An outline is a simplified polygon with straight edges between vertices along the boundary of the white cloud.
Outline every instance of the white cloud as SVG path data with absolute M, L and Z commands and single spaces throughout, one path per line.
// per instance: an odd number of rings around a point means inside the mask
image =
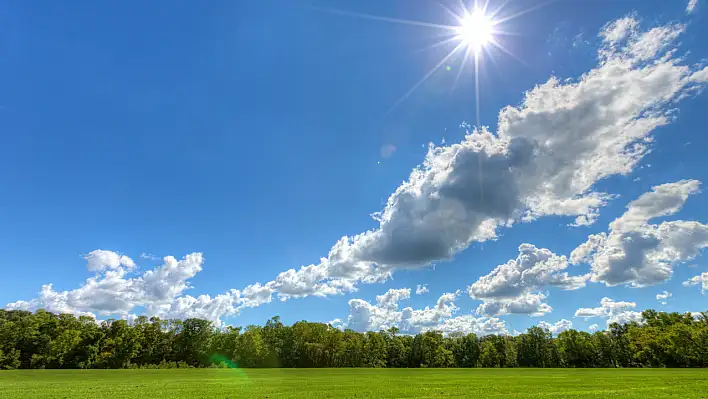
M 601 301 L 601 306 L 596 308 L 581 308 L 576 310 L 575 316 L 587 319 L 597 317 L 607 318 L 607 326 L 614 322 L 621 324 L 627 323 L 631 321 L 640 322 L 643 320 L 640 312 L 633 311 L 629 310 L 636 308 L 636 303 L 632 302 L 616 301 L 605 296 Z
M 508 335 L 505 322 L 497 318 L 489 317 L 483 317 L 477 318 L 471 315 L 462 315 L 443 320 L 443 321 L 433 329 L 439 331 L 446 335 L 457 333 L 461 333 L 466 334 L 473 333 L 479 336 L 490 335 Z
M 237 291 L 232 291 L 225 294 L 217 295 L 213 298 L 208 295 L 200 295 L 195 298 L 189 295 L 182 296 L 177 298 L 159 314 L 162 318 L 173 319 L 200 318 L 212 321 L 217 327 L 222 326 L 222 316 L 238 313 L 234 305 L 238 300 Z
M 144 252 L 139 255 L 140 257 L 140 258 L 148 260 L 161 260 L 161 258 L 153 254 Z
M 589 236 L 588 240 L 573 251 L 570 258 L 573 263 L 588 262 L 591 266 L 591 281 L 604 283 L 609 286 L 624 284 L 640 287 L 661 283 L 672 277 L 674 265 L 694 259 L 704 247 L 708 247 L 708 226 L 694 221 L 668 221 L 658 224 L 648 224 L 652 219 L 671 215 L 679 211 L 690 195 L 698 193 L 700 182 L 693 180 L 683 180 L 678 182 L 665 184 L 653 187 L 652 191 L 645 193 L 629 204 L 625 213 L 610 224 L 608 233 L 602 233 Z
M 687 5 L 686 10 L 687 13 L 689 14 L 693 12 L 698 3 L 698 0 L 690 0 Z
M 606 25 L 600 33 L 600 36 L 606 44 L 612 46 L 623 41 L 631 34 L 637 30 L 639 26 L 639 22 L 632 16 L 626 16 L 628 17 L 621 18 Z
M 402 289 L 390 289 L 384 294 L 376 297 L 376 301 L 378 306 L 389 309 L 397 309 L 399 301 L 405 300 L 410 298 L 411 290 L 407 288 Z
M 328 324 L 335 328 L 342 330 L 344 330 L 344 323 L 341 319 L 337 318 L 336 318 L 326 323 Z
M 207 295 L 202 295 L 197 298 L 182 295 L 184 291 L 190 288 L 189 280 L 201 270 L 204 260 L 201 253 L 192 253 L 179 260 L 169 255 L 163 259 L 163 264 L 138 276 L 129 276 L 130 271 L 135 267 L 135 263 L 125 255 L 121 256 L 112 251 L 96 250 L 86 256 L 88 269 L 97 273 L 76 289 L 65 291 L 54 291 L 52 284 L 43 285 L 38 297 L 29 301 L 19 301 L 6 305 L 10 309 L 36 310 L 40 308 L 59 313 L 71 313 L 77 315 L 127 315 L 137 307 L 143 307 L 147 314 L 168 317 L 201 317 L 209 319 L 220 325 L 220 317 L 237 311 L 233 306 L 239 294 L 229 293 L 211 298 Z
M 501 299 L 485 300 L 485 302 L 479 305 L 476 311 L 477 314 L 488 316 L 497 316 L 509 314 L 527 314 L 533 316 L 541 316 L 552 311 L 552 307 L 543 301 L 548 297 L 542 293 L 527 293 L 513 299 Z
M 593 332 L 598 330 L 599 329 L 599 325 L 597 324 L 593 324 L 588 327 L 589 331 Z
M 544 248 L 540 249 L 531 244 L 520 244 L 519 249 L 519 254 L 516 259 L 511 259 L 506 263 L 498 266 L 490 273 L 481 277 L 469 287 L 468 292 L 475 299 L 498 298 L 516 298 L 524 294 L 541 289 L 547 286 L 551 286 L 569 290 L 581 288 L 586 285 L 587 276 L 569 276 L 565 270 L 568 266 L 568 262 L 565 256 L 559 256 Z
M 704 67 L 703 69 L 693 74 L 691 78 L 693 82 L 703 83 L 708 82 L 708 67 Z
M 376 305 L 362 299 L 350 299 L 349 304 L 349 314 L 345 321 L 337 318 L 329 323 L 340 329 L 348 328 L 358 331 L 375 331 L 384 330 L 394 326 L 398 327 L 402 333 L 410 334 L 432 330 L 442 331 L 446 334 L 457 332 L 482 334 L 501 333 L 506 333 L 505 323 L 495 318 L 482 317 L 476 318 L 470 315 L 454 316 L 459 308 L 453 303 L 461 292 L 447 293 L 440 296 L 434 306 L 421 309 L 415 309 L 408 307 L 399 310 L 399 302 L 410 298 L 410 289 L 390 289 L 385 293 L 376 297 Z
M 565 270 L 568 266 L 568 262 L 565 256 L 559 256 L 546 249 L 539 249 L 530 244 L 520 244 L 518 257 L 498 266 L 488 274 L 481 277 L 467 289 L 469 294 L 473 298 L 485 301 L 477 310 L 478 314 L 495 315 L 514 313 L 541 315 L 551 311 L 551 307 L 541 301 L 546 299 L 546 294 L 534 293 L 548 286 L 561 288 L 567 290 L 572 290 L 584 287 L 588 276 L 569 276 Z
M 429 292 L 429 290 L 426 284 L 419 285 L 421 284 L 417 285 L 415 293 L 418 295 L 421 295 Z
M 537 326 L 547 330 L 553 334 L 558 334 L 572 328 L 572 322 L 563 318 L 562 320 L 552 324 L 542 321 Z
M 611 316 L 608 318 L 607 323 L 608 327 L 611 323 L 626 324 L 632 322 L 641 323 L 643 320 L 641 312 L 631 311 L 626 311 Z
M 708 292 L 708 272 L 703 272 L 701 275 L 695 276 L 688 280 L 681 283 L 686 287 L 698 285 L 701 286 L 702 293 Z
M 671 296 L 672 298 L 672 293 L 671 293 L 667 291 L 664 291 L 656 295 L 656 299 L 663 305 L 666 305 L 668 302 L 668 300 Z
M 91 252 L 85 256 L 88 264 L 88 270 L 98 272 L 108 269 L 114 270 L 123 267 L 127 269 L 131 269 L 135 267 L 134 261 L 130 258 L 112 251 L 102 250 L 98 249 Z

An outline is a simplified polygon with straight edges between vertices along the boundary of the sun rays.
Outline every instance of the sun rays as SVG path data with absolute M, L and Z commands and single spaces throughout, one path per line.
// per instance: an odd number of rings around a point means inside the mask
M 472 64 L 474 68 L 476 109 L 475 117 L 477 126 L 480 124 L 480 91 L 479 82 L 480 66 L 487 58 L 494 61 L 494 51 L 498 50 L 517 59 L 517 57 L 504 47 L 497 37 L 510 34 L 501 25 L 545 5 L 543 4 L 506 16 L 502 15 L 508 2 L 495 2 L 500 4 L 490 13 L 491 0 L 476 0 L 471 4 L 466 5 L 461 2 L 455 9 L 439 4 L 455 21 L 454 25 L 423 21 L 419 21 L 349 12 L 329 9 L 322 10 L 341 15 L 434 29 L 442 32 L 441 39 L 424 50 L 428 50 L 440 46 L 448 45 L 453 48 L 446 54 L 396 101 L 386 113 L 390 112 L 403 102 L 436 72 L 444 67 L 449 70 L 449 64 L 457 58 L 461 58 L 459 67 L 453 83 L 453 90 L 457 85 L 458 81 L 468 65 Z

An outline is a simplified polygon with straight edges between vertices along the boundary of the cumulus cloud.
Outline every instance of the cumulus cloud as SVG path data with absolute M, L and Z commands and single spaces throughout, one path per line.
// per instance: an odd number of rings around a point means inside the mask
M 416 310 L 409 306 L 399 310 L 399 302 L 410 298 L 410 289 L 390 289 L 385 293 L 376 297 L 376 304 L 357 298 L 349 300 L 349 315 L 345 320 L 335 319 L 329 323 L 340 329 L 349 328 L 360 332 L 385 330 L 395 326 L 403 333 L 412 334 L 424 331 L 437 330 L 447 334 L 455 332 L 486 334 L 506 333 L 505 323 L 499 319 L 486 317 L 476 318 L 470 315 L 454 316 L 459 308 L 453 303 L 461 292 L 447 293 L 439 297 L 434 306 Z
M 410 297 L 411 290 L 407 288 L 402 289 L 390 289 L 384 294 L 376 297 L 376 301 L 378 306 L 388 309 L 398 309 L 398 303 L 403 300 L 409 299 Z
M 629 322 L 642 322 L 642 317 L 640 312 L 629 310 L 636 308 L 636 303 L 632 302 L 616 301 L 605 296 L 601 301 L 601 306 L 594 308 L 581 308 L 576 310 L 575 316 L 587 319 L 595 317 L 607 318 L 607 326 L 615 322 L 619 324 L 625 324 Z
M 171 297 L 181 289 L 171 289 L 154 281 L 155 286 L 145 287 L 145 277 L 126 277 L 128 261 L 115 268 L 115 259 L 97 262 L 95 267 L 106 273 L 85 284 L 102 293 L 99 297 L 116 303 L 102 305 L 82 294 L 79 299 L 67 297 L 75 291 L 83 292 L 86 288 L 55 293 L 67 296 L 66 305 L 75 311 L 107 311 L 132 309 L 139 303 L 146 303 L 153 311 L 169 313 L 174 309 L 185 315 L 208 310 L 219 321 L 218 313 L 230 314 L 244 307 L 251 307 L 270 302 L 274 296 L 282 300 L 311 296 L 326 296 L 354 292 L 357 284 L 385 281 L 396 269 L 426 266 L 435 261 L 450 259 L 472 243 L 496 238 L 498 229 L 550 215 L 570 217 L 575 225 L 590 225 L 612 195 L 594 190 L 595 183 L 610 176 L 629 174 L 650 150 L 653 130 L 671 122 L 671 110 L 677 101 L 696 93 L 708 79 L 708 72 L 685 65 L 676 56 L 676 39 L 685 29 L 684 25 L 672 24 L 642 31 L 636 19 L 627 16 L 602 28 L 597 66 L 575 79 L 552 78 L 527 92 L 518 106 L 508 106 L 499 111 L 497 132 L 480 127 L 471 130 L 461 142 L 442 146 L 431 145 L 423 162 L 388 199 L 383 209 L 373 215 L 378 226 L 351 237 L 342 237 L 318 263 L 282 272 L 274 280 L 211 297 Z M 40 304 L 47 299 L 47 295 L 32 300 Z M 153 301 L 155 295 L 167 296 Z
M 542 293 L 528 293 L 512 299 L 487 300 L 479 306 L 476 311 L 477 314 L 488 316 L 497 316 L 509 314 L 525 314 L 533 316 L 541 316 L 552 311 L 552 307 L 544 302 L 547 297 Z
M 437 325 L 434 330 L 440 331 L 447 335 L 455 333 L 461 333 L 466 334 L 473 333 L 479 336 L 490 335 L 508 335 L 505 322 L 497 318 L 489 317 L 484 317 L 478 318 L 471 315 L 462 315 L 443 320 L 441 324 Z
M 417 285 L 415 293 L 418 295 L 421 295 L 429 292 L 429 289 L 427 288 L 427 284 L 425 284 L 419 285 L 421 284 Z
M 143 307 L 147 314 L 182 318 L 199 316 L 220 323 L 219 317 L 234 311 L 233 302 L 227 305 L 226 297 L 233 294 L 220 295 L 214 298 L 204 295 L 194 298 L 190 296 L 179 296 L 190 287 L 189 280 L 201 270 L 204 260 L 201 253 L 192 253 L 179 260 L 171 256 L 164 257 L 162 265 L 136 276 L 131 276 L 130 272 L 136 265 L 129 257 L 110 251 L 97 250 L 86 256 L 87 268 L 97 274 L 86 280 L 84 284 L 76 289 L 65 291 L 54 291 L 52 284 L 43 285 L 38 297 L 28 301 L 19 301 L 6 305 L 10 309 L 36 310 L 40 308 L 59 313 L 71 313 L 77 315 L 127 315 L 137 307 Z
M 565 256 L 559 256 L 544 248 L 540 249 L 531 244 L 520 244 L 517 259 L 511 259 L 506 263 L 498 266 L 490 273 L 481 277 L 469 287 L 468 292 L 473 298 L 480 299 L 504 298 L 509 299 L 517 298 L 527 293 L 541 289 L 547 286 L 551 286 L 569 290 L 581 288 L 586 285 L 587 276 L 569 276 L 565 270 L 568 266 L 568 262 Z
M 656 299 L 663 305 L 666 305 L 668 302 L 668 300 L 671 296 L 672 298 L 672 293 L 671 293 L 667 291 L 664 291 L 656 295 Z
M 135 267 L 134 261 L 130 258 L 112 251 L 102 250 L 98 249 L 91 252 L 85 256 L 88 264 L 88 270 L 98 272 L 108 269 L 114 270 L 123 267 L 127 269 L 131 269 Z
M 686 12 L 689 14 L 693 12 L 696 7 L 698 3 L 698 0 L 689 0 L 689 1 L 686 8 Z
M 542 321 L 538 323 L 538 327 L 540 327 L 554 334 L 558 334 L 562 332 L 572 328 L 572 322 L 565 319 L 563 319 L 553 324 Z
M 498 266 L 488 274 L 481 277 L 467 289 L 472 298 L 485 301 L 477 310 L 478 314 L 497 315 L 516 313 L 542 315 L 551 311 L 551 307 L 543 302 L 547 296 L 542 293 L 533 293 L 547 287 L 555 287 L 567 290 L 572 290 L 584 287 L 588 276 L 569 276 L 567 272 L 568 262 L 565 256 L 559 256 L 546 249 L 540 249 L 531 244 L 520 244 L 518 257 L 510 260 L 506 263 Z
M 700 275 L 695 276 L 688 280 L 683 282 L 683 286 L 688 287 L 697 285 L 701 287 L 702 293 L 708 292 L 708 272 L 705 272 Z
M 599 325 L 597 324 L 593 324 L 588 327 L 589 331 L 594 332 L 598 330 L 599 329 Z
M 641 312 L 631 311 L 627 311 L 618 313 L 609 317 L 607 321 L 608 326 L 613 323 L 626 324 L 631 322 L 642 323 L 643 319 Z
M 700 182 L 693 180 L 684 180 L 653 187 L 651 191 L 642 195 L 627 206 L 627 211 L 609 225 L 609 233 L 592 234 L 588 240 L 573 251 L 570 257 L 572 263 L 588 262 L 591 266 L 591 281 L 604 283 L 609 286 L 625 284 L 635 287 L 654 285 L 670 279 L 676 264 L 688 261 L 696 257 L 702 249 L 708 246 L 708 226 L 695 221 L 668 221 L 657 224 L 649 224 L 652 219 L 671 215 L 679 211 L 690 195 L 698 193 Z

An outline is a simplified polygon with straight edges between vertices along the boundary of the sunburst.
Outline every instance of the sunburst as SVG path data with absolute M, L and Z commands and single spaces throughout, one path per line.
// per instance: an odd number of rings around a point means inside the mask
M 437 71 L 457 55 L 464 55 L 453 85 L 454 89 L 470 58 L 473 58 L 475 81 L 476 115 L 476 124 L 480 125 L 480 108 L 479 75 L 480 64 L 485 56 L 492 58 L 492 49 L 497 49 L 518 59 L 517 57 L 504 47 L 497 37 L 511 34 L 501 29 L 501 25 L 547 4 L 541 4 L 512 15 L 502 16 L 506 1 L 493 12 L 489 12 L 490 0 L 486 0 L 482 6 L 476 1 L 470 6 L 460 3 L 457 12 L 441 4 L 440 5 L 457 22 L 456 26 L 437 23 L 355 13 L 337 10 L 325 9 L 323 11 L 333 12 L 337 14 L 395 23 L 424 27 L 444 31 L 443 39 L 429 47 L 430 48 L 453 43 L 457 44 L 448 53 L 401 97 L 392 106 L 387 113 L 391 111 L 403 102 L 419 87 L 424 83 Z

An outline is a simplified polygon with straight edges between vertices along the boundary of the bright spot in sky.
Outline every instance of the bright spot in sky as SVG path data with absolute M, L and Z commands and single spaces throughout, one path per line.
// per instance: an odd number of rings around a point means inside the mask
M 476 10 L 466 16 L 459 22 L 461 23 L 457 30 L 459 38 L 466 44 L 471 47 L 477 52 L 493 39 L 493 28 L 494 24 L 492 20 L 482 12 L 480 10 Z
M 441 40 L 429 46 L 431 48 L 454 43 L 454 47 L 399 99 L 392 106 L 387 113 L 404 101 L 420 86 L 424 83 L 438 70 L 457 71 L 452 88 L 456 87 L 457 83 L 464 71 L 469 59 L 473 60 L 475 84 L 474 88 L 476 100 L 476 115 L 475 124 L 480 125 L 480 89 L 479 85 L 480 67 L 487 59 L 494 61 L 496 49 L 518 59 L 514 54 L 505 48 L 500 37 L 514 35 L 519 35 L 505 30 L 504 26 L 513 20 L 542 7 L 554 1 L 544 2 L 517 12 L 511 15 L 503 15 L 503 9 L 510 0 L 476 0 L 470 9 L 463 3 L 470 3 L 472 0 L 459 0 L 460 6 L 456 9 L 450 9 L 442 4 L 438 4 L 451 16 L 457 21 L 455 25 L 442 24 L 433 22 L 409 20 L 400 18 L 363 14 L 329 9 L 327 10 L 337 14 L 387 22 L 435 29 L 442 31 Z M 455 61 L 454 57 L 460 55 L 461 61 L 459 65 L 451 66 Z M 499 7 L 490 7 L 491 3 L 501 3 Z

